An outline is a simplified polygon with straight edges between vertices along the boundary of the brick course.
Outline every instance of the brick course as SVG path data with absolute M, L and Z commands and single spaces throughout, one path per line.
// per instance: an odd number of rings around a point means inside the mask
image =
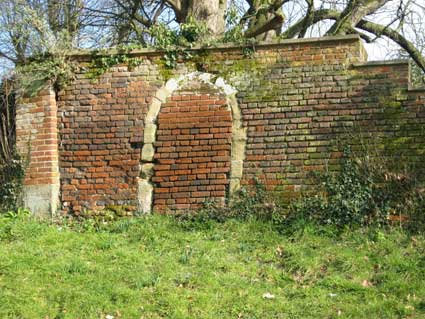
M 25 185 L 38 185 L 55 184 L 59 182 L 58 156 L 57 115 L 57 109 L 54 91 L 50 89 L 45 89 L 38 93 L 37 97 L 26 97 L 21 99 L 21 102 L 17 110 L 17 121 L 16 125 L 17 145 L 18 150 L 28 162 L 27 172 L 24 182 Z
M 191 209 L 198 208 L 202 202 L 208 199 L 224 203 L 226 192 L 229 183 L 228 176 L 230 169 L 231 141 L 231 132 L 232 124 L 231 113 L 227 106 L 225 97 L 218 94 L 210 94 L 210 90 L 204 93 L 200 92 L 192 92 L 197 83 L 189 83 L 192 91 L 186 92 L 176 92 L 162 104 L 158 119 L 158 125 L 154 172 L 152 180 L 155 186 L 154 191 L 153 206 L 156 211 Z

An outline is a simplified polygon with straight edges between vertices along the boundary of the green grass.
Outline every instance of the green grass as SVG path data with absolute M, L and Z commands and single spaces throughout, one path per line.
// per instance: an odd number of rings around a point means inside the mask
M 0 318 L 104 318 L 108 315 L 121 318 L 425 318 L 425 237 L 412 237 L 394 229 L 382 232 L 370 230 L 347 231 L 337 236 L 322 233 L 330 229 L 313 230 L 311 226 L 290 236 L 277 233 L 270 224 L 256 221 L 230 221 L 201 228 L 182 227 L 174 219 L 164 216 L 153 216 L 146 218 L 119 221 L 102 231 L 79 232 L 64 225 L 54 225 L 30 220 L 0 221 Z M 266 293 L 273 295 L 273 299 L 263 298 Z

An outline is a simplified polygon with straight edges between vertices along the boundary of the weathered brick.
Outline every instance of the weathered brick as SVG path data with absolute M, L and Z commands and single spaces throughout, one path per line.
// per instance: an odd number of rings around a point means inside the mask
M 228 82 L 237 89 L 237 100 L 247 137 L 242 184 L 246 184 L 256 176 L 262 177 L 269 188 L 283 182 L 288 193 L 297 191 L 309 183 L 304 177 L 309 170 L 321 170 L 326 161 L 336 166 L 341 153 L 331 148 L 335 140 L 342 138 L 353 128 L 369 132 L 382 139 L 406 137 L 410 140 L 401 146 L 409 151 L 408 158 L 420 162 L 425 121 L 425 92 L 408 90 L 408 68 L 406 64 L 352 65 L 363 61 L 363 55 L 359 39 L 347 38 L 338 40 L 259 46 L 250 62 L 258 67 L 235 71 L 231 66 L 245 63 L 239 48 L 211 51 L 210 72 L 217 75 L 238 73 L 243 79 Z M 76 80 L 57 94 L 58 101 L 51 90 L 44 90 L 35 97 L 23 99 L 23 103 L 17 114 L 17 130 L 18 148 L 23 152 L 31 139 L 31 160 L 25 180 L 25 185 L 40 185 L 57 180 L 60 172 L 62 210 L 78 214 L 84 208 L 95 209 L 110 204 L 137 205 L 137 189 L 140 172 L 144 125 L 149 105 L 159 103 L 155 93 L 164 83 L 155 63 L 144 57 L 138 71 L 130 71 L 124 66 L 108 71 L 96 83 L 89 80 L 84 73 L 76 73 Z M 160 106 L 157 122 L 156 142 L 149 144 L 155 150 L 153 183 L 161 183 L 157 189 L 176 189 L 177 198 L 153 196 L 156 210 L 194 208 L 207 198 L 222 199 L 229 185 L 232 133 L 232 114 L 225 96 L 206 84 L 195 82 L 175 92 Z M 176 73 L 186 72 L 191 67 L 180 65 Z M 204 197 L 190 197 L 194 193 Z

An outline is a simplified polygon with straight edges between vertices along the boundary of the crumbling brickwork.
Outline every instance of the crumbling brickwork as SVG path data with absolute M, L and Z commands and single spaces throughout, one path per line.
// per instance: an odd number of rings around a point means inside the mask
M 46 103 L 46 111 L 56 113 L 57 117 L 43 114 L 39 120 L 57 128 L 57 150 L 59 155 L 60 185 L 60 211 L 79 214 L 83 209 L 101 209 L 108 205 L 127 205 L 135 209 L 143 207 L 142 211 L 191 208 L 210 197 L 223 201 L 229 190 L 250 182 L 255 176 L 263 181 L 269 189 L 278 189 L 289 196 L 308 186 L 311 181 L 305 177 L 312 170 L 337 169 L 341 150 L 337 144 L 351 143 L 354 149 L 361 148 L 364 143 L 375 143 L 382 153 L 391 156 L 395 151 L 403 156 L 403 161 L 420 163 L 425 149 L 425 91 L 410 89 L 408 63 L 404 61 L 368 63 L 360 39 L 355 36 L 283 41 L 279 43 L 257 45 L 253 50 L 230 46 L 192 51 L 192 60 L 181 59 L 175 69 L 167 69 L 163 62 L 163 53 L 147 50 L 130 53 L 131 57 L 140 59 L 140 65 L 132 69 L 125 65 L 115 66 L 95 80 L 89 78 L 92 55 L 81 53 L 73 57 L 83 66 L 73 82 Z M 26 123 L 38 134 L 42 132 L 39 125 L 22 120 L 18 138 L 25 140 Z M 34 183 L 37 170 L 34 161 L 27 172 L 26 184 Z M 17 116 L 24 120 L 31 110 L 23 108 Z M 43 140 L 42 135 L 36 135 L 36 144 Z M 209 123 L 207 127 L 200 127 L 198 123 Z M 31 105 L 36 105 L 38 100 L 33 100 Z M 189 140 L 189 145 L 180 142 Z M 46 163 L 55 161 L 46 158 Z M 30 152 L 37 154 L 33 147 Z

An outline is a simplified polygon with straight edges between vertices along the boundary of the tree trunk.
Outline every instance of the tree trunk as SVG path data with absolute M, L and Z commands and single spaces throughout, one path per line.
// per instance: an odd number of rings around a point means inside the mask
M 245 38 L 256 38 L 257 40 L 268 41 L 272 40 L 276 36 L 280 35 L 284 19 L 284 16 L 281 7 L 286 0 L 277 0 L 268 5 L 264 0 L 250 0 L 249 3 L 250 7 L 246 14 L 241 21 L 243 23 L 248 20 L 248 27 L 244 34 Z
M 256 16 L 251 19 L 248 28 L 247 32 L 245 33 L 245 37 L 254 37 L 258 40 L 265 41 L 269 41 L 276 37 L 276 36 L 280 35 L 284 19 L 280 8 L 277 12 L 270 12 L 267 10 L 261 10 L 261 9 L 257 11 Z
M 213 36 L 219 36 L 223 34 L 225 30 L 225 21 L 224 16 L 226 8 L 226 0 L 212 0 L 208 1 L 204 0 L 193 0 L 191 1 L 187 1 L 189 5 L 188 8 L 188 13 L 187 18 L 192 16 L 195 20 L 204 22 L 209 30 Z
M 225 20 L 224 16 L 227 5 L 226 0 L 194 0 L 172 1 L 167 1 L 173 8 L 175 12 L 177 22 L 182 23 L 187 22 L 190 17 L 194 18 L 196 21 L 205 23 L 212 36 L 216 37 L 222 35 L 225 30 Z
M 47 4 L 48 21 L 51 29 L 53 32 L 58 33 L 64 30 L 68 32 L 70 39 L 73 39 L 76 35 L 78 31 L 79 27 L 79 11 L 82 5 L 81 0 L 68 0 L 64 1 L 54 0 L 49 0 Z

